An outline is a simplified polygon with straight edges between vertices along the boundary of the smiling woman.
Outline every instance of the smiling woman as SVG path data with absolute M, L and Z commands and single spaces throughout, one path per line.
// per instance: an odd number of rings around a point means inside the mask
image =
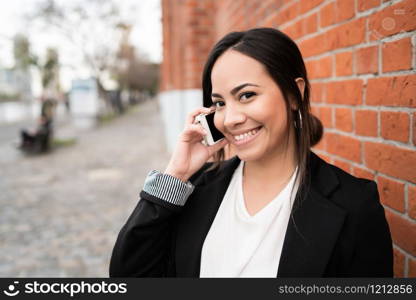
M 260 160 L 266 160 L 273 157 L 277 157 L 285 151 L 282 147 L 283 139 L 287 137 L 287 122 L 285 102 L 279 88 L 274 82 L 261 63 L 250 57 L 234 50 L 229 50 L 220 57 L 213 68 L 211 79 L 216 91 L 221 91 L 224 96 L 216 92 L 212 92 L 213 104 L 217 107 L 215 115 L 215 126 L 224 133 L 228 140 L 234 145 L 240 159 L 245 161 Z M 289 147 L 294 148 L 294 134 L 289 140 Z M 239 136 L 254 131 L 255 135 Z M 251 83 L 239 84 L 247 81 Z M 289 149 L 288 153 L 295 153 Z M 231 89 L 234 85 L 236 88 Z
M 379 200 L 376 184 L 372 181 L 356 178 L 319 158 L 310 149 L 322 137 L 322 126 L 319 120 L 310 113 L 308 77 L 301 54 L 295 43 L 280 31 L 269 28 L 259 28 L 241 32 L 234 32 L 227 35 L 214 46 L 207 60 L 203 75 L 203 106 L 190 114 L 166 170 L 162 173 L 157 171 L 150 172 L 145 182 L 138 205 L 120 232 L 113 251 L 110 267 L 110 276 L 193 277 L 376 277 L 392 276 L 392 243 L 383 208 Z M 210 147 L 200 142 L 207 133 L 195 120 L 198 115 L 213 113 L 215 126 L 226 138 Z M 234 156 L 225 160 L 223 148 L 228 144 Z M 207 162 L 213 156 L 215 162 Z

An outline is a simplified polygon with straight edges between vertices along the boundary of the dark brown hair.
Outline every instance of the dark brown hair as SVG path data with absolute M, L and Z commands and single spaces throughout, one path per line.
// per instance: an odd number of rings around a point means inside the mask
M 323 133 L 322 122 L 310 113 L 310 85 L 307 77 L 307 73 L 301 53 L 294 41 L 280 31 L 272 28 L 256 28 L 250 30 L 239 32 L 233 32 L 226 35 L 214 46 L 209 55 L 204 68 L 202 81 L 203 93 L 203 105 L 206 107 L 212 107 L 212 101 L 211 96 L 212 90 L 211 75 L 212 69 L 217 59 L 227 50 L 232 49 L 253 58 L 262 64 L 280 89 L 285 100 L 288 121 L 287 125 L 288 131 L 292 128 L 290 124 L 295 124 L 296 156 L 298 163 L 298 167 L 296 178 L 299 182 L 299 188 L 303 191 L 308 184 L 305 184 L 310 148 L 319 142 Z M 210 170 L 215 169 L 220 166 L 224 158 L 224 150 L 222 149 L 215 154 L 215 162 Z M 305 82 L 305 86 L 303 99 L 300 91 L 295 81 L 299 77 L 303 78 Z M 296 107 L 299 110 L 292 110 L 292 106 Z

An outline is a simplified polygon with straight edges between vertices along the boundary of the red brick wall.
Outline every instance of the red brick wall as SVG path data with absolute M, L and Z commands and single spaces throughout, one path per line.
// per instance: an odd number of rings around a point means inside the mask
M 201 69 L 210 48 L 214 42 L 228 32 L 262 26 L 278 28 L 294 39 L 301 49 L 307 68 L 312 87 L 312 112 L 322 120 L 325 128 L 324 138 L 314 149 L 321 157 L 354 175 L 377 181 L 381 200 L 385 208 L 394 241 L 395 276 L 416 277 L 416 74 L 416 2 L 412 0 L 383 1 L 379 0 L 219 0 L 195 0 L 171 1 L 163 0 L 164 56 L 162 76 L 162 90 L 200 88 Z
M 161 90 L 176 90 L 198 88 L 200 87 L 201 75 L 204 63 L 210 49 L 215 41 L 214 32 L 215 32 L 214 21 L 211 17 L 214 13 L 214 0 L 205 0 L 201 1 L 197 0 L 162 0 L 163 38 L 163 56 Z

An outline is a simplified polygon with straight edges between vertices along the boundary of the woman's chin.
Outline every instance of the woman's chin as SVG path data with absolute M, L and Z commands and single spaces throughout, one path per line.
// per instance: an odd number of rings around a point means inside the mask
M 253 161 L 258 160 L 260 159 L 262 155 L 261 155 L 260 151 L 253 149 L 246 149 L 248 150 L 243 150 L 241 151 L 237 150 L 236 153 L 240 160 L 247 161 Z

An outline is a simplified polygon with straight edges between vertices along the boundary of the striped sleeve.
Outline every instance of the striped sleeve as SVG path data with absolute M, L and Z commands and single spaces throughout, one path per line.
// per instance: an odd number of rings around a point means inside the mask
M 194 187 L 189 181 L 185 183 L 179 179 L 170 175 L 164 174 L 156 170 L 152 170 L 147 176 L 144 184 L 143 191 L 153 196 L 175 205 L 182 206 L 185 204 L 188 198 L 193 191 Z

